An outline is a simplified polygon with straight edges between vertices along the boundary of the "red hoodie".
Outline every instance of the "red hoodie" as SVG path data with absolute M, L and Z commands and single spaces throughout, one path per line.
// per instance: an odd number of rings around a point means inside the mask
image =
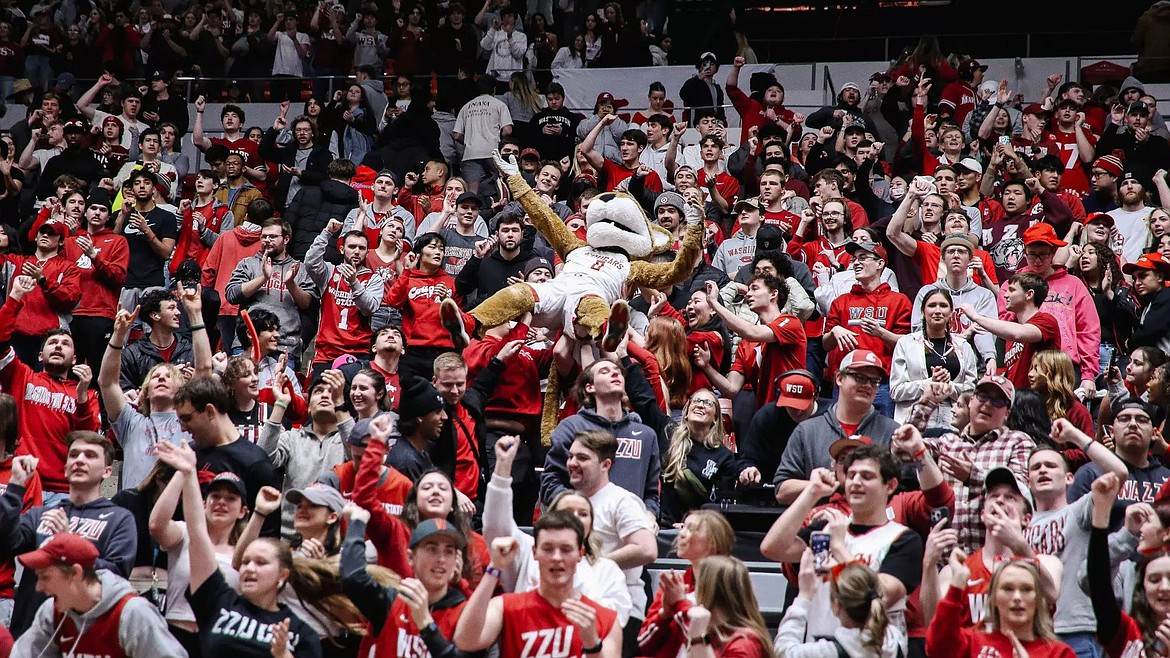
M 0 599 L 14 599 L 15 577 L 15 564 L 14 559 L 11 555 L 8 559 L 0 562 Z M 21 514 L 36 506 L 42 505 L 42 485 L 38 473 L 34 472 L 26 484 Z M 11 470 L 13 457 L 9 456 L 0 463 L 0 496 L 4 493 L 11 478 Z M 0 655 L 6 655 L 1 650 Z
M 403 186 L 398 194 L 397 203 L 413 214 L 417 227 L 430 212 L 437 212 L 442 209 L 443 203 L 444 186 L 431 186 L 421 193 L 417 194 L 413 192 L 409 186 Z
M 26 256 L 14 255 L 0 255 L 0 263 L 11 262 L 19 275 L 25 262 L 41 266 L 46 283 L 37 286 L 22 299 L 24 312 L 20 315 L 20 323 L 12 331 L 19 336 L 28 337 L 44 336 L 50 330 L 62 327 L 62 315 L 72 313 L 81 298 L 80 270 L 60 252 L 41 262 L 35 254 Z
M 208 254 L 203 265 L 202 286 L 206 288 L 214 288 L 220 296 L 221 302 L 219 316 L 237 316 L 240 308 L 226 300 L 226 287 L 235 268 L 240 262 L 258 253 L 261 248 L 260 239 L 261 229 L 257 224 L 245 223 L 220 236 Z
M 552 358 L 551 346 L 540 349 L 525 344 L 509 362 L 506 369 L 501 373 L 498 382 L 485 406 L 485 413 L 492 416 L 513 418 L 517 416 L 528 417 L 520 422 L 538 424 L 542 412 L 543 398 L 540 388 L 542 373 L 546 373 Z M 473 379 L 508 342 L 526 339 L 529 327 L 522 323 L 518 323 L 504 338 L 489 335 L 480 340 L 475 340 L 462 352 L 467 363 L 469 380 Z
M 827 336 L 834 328 L 841 326 L 856 333 L 857 348 L 871 350 L 881 358 L 887 369 L 890 365 L 893 349 L 879 337 L 866 334 L 861 327 L 861 319 L 866 318 L 876 319 L 885 329 L 896 334 L 905 335 L 910 332 L 911 304 L 907 296 L 892 290 L 888 283 L 881 283 L 872 291 L 866 292 L 859 284 L 855 284 L 850 293 L 842 295 L 833 301 L 827 318 L 824 332 Z M 838 346 L 828 354 L 828 367 L 825 377 L 829 378 L 835 374 L 838 365 L 847 352 Z
M 100 427 L 96 394 L 90 393 L 85 404 L 77 404 L 77 382 L 58 379 L 44 372 L 33 372 L 31 368 L 19 360 L 11 347 L 0 358 L 0 389 L 13 395 L 17 402 L 20 444 L 16 451 L 17 455 L 30 454 L 39 459 L 38 469 L 44 490 L 65 493 L 69 488 L 64 476 L 64 471 L 67 449 L 65 438 L 68 433 L 75 430 L 99 431 Z M 24 300 L 11 298 L 0 308 L 0 344 L 10 339 L 18 314 L 23 318 Z
M 98 317 L 113 319 L 116 313 L 120 292 L 125 281 L 129 262 L 128 244 L 124 236 L 116 235 L 111 229 L 104 229 L 94 234 L 82 233 L 78 236 L 67 238 L 65 244 L 65 258 L 75 264 L 80 273 L 81 300 L 73 312 L 73 316 Z M 97 253 L 95 259 L 89 259 L 76 244 L 81 234 L 89 236 Z
M 210 248 L 204 245 L 200 233 L 195 230 L 195 212 L 200 213 L 205 228 L 217 234 L 221 233 L 223 222 L 230 211 L 230 206 L 220 202 L 213 197 L 210 203 L 198 208 L 193 206 L 186 209 L 183 214 L 175 251 L 170 263 L 170 271 L 172 275 L 176 273 L 182 262 L 188 259 L 195 260 L 201 267 L 205 264 Z
M 445 286 L 457 303 L 462 304 L 462 298 L 455 292 L 455 279 L 440 267 L 432 274 L 426 274 L 418 269 L 404 270 L 385 294 L 384 304 L 399 309 L 402 315 L 406 342 L 410 347 L 432 347 L 453 349 L 453 344 L 447 331 L 440 322 L 439 309 L 441 301 L 437 288 L 440 284 Z M 465 314 L 464 322 L 469 331 L 475 326 L 474 321 L 469 315 Z

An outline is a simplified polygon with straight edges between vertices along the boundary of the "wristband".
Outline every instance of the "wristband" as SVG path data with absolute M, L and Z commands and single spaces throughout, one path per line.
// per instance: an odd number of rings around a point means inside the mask
M 927 448 L 924 447 L 923 449 L 916 453 L 912 455 L 912 460 L 917 461 L 923 456 L 927 453 Z
M 711 643 L 711 639 L 710 634 L 705 634 L 698 637 L 690 638 L 688 642 L 688 646 L 704 645 L 708 645 Z
M 493 566 L 490 565 L 485 568 L 485 575 L 489 575 L 497 579 L 497 580 L 501 578 L 502 572 L 501 570 Z
M 108 346 L 109 348 L 120 351 L 124 349 L 124 345 L 115 345 L 109 342 Z
M 281 401 L 277 401 L 273 403 L 273 406 L 276 407 L 286 410 L 288 409 L 288 403 L 286 402 Z
M 196 325 L 192 325 L 188 328 L 192 331 L 200 330 L 202 329 L 206 329 L 206 325 L 202 323 Z
M 601 652 L 603 648 L 603 643 L 600 639 L 595 646 L 581 649 L 583 654 L 596 654 Z

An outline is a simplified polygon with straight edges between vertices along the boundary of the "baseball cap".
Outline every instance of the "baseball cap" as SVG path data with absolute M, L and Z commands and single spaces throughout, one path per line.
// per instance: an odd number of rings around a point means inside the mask
M 1048 111 L 1044 109 L 1042 105 L 1038 103 L 1032 103 L 1023 108 L 1022 113 L 1026 115 L 1033 115 L 1042 116 L 1047 115 Z
M 883 246 L 875 242 L 864 241 L 866 242 L 849 241 L 846 245 L 846 251 L 851 255 L 855 255 L 860 251 L 862 251 L 874 254 L 883 260 L 887 260 L 887 253 Z
M 111 115 L 104 118 L 101 124 L 103 128 L 109 124 L 114 124 L 120 126 L 122 125 L 120 120 L 115 116 Z
M 865 132 L 866 128 L 865 122 L 860 119 L 856 118 L 848 122 L 843 123 L 842 127 L 845 132 L 856 131 L 861 132 Z
M 1031 226 L 1023 232 L 1023 242 L 1025 245 L 1041 243 L 1050 245 L 1056 247 L 1066 246 L 1068 244 L 1056 235 L 1055 229 L 1049 224 L 1041 222 Z
M 985 475 L 984 480 L 984 492 L 990 491 L 994 487 L 1001 485 L 1008 485 L 1023 498 L 1031 509 L 1033 506 L 1033 500 L 1030 490 L 1025 486 L 1021 486 L 1014 474 L 1009 468 L 1002 466 L 992 467 Z
M 1122 265 L 1123 274 L 1132 274 L 1137 270 L 1142 269 L 1159 271 L 1166 275 L 1170 275 L 1170 263 L 1164 259 L 1161 253 L 1157 252 L 1144 254 L 1134 262 Z
M 340 513 L 344 507 L 346 502 L 338 490 L 328 485 L 320 483 L 315 483 L 300 489 L 293 489 L 287 492 L 286 499 L 294 505 L 299 505 L 302 499 L 306 499 L 312 504 L 328 508 L 331 512 Z
M 1085 225 L 1095 222 L 1105 222 L 1111 229 L 1115 224 L 1115 219 L 1107 213 L 1099 212 L 1093 212 L 1095 213 L 1090 213 L 1083 218 L 1082 223 Z
M 37 228 L 37 233 L 46 232 L 58 235 L 59 237 L 63 238 L 67 237 L 68 232 L 68 228 L 63 221 L 48 221 Z
M 339 370 L 344 367 L 351 364 L 356 363 L 359 361 L 355 356 L 347 354 L 336 357 L 331 364 L 330 369 Z
M 168 76 L 166 73 L 160 70 L 156 70 L 151 73 L 149 79 L 150 81 L 159 80 L 166 80 Z
M 53 565 L 66 565 L 79 564 L 84 568 L 93 569 L 100 553 L 94 543 L 78 534 L 74 533 L 56 533 L 39 549 L 18 556 L 18 561 L 27 569 L 36 570 L 43 569 Z
M 870 76 L 869 80 L 872 82 L 874 81 L 891 80 L 893 79 L 891 75 L 887 72 L 883 71 L 877 71 Z
M 605 103 L 613 104 L 615 99 L 612 93 L 608 92 L 600 92 L 597 97 L 595 104 L 599 105 Z
M 521 151 L 520 155 L 520 159 L 524 159 L 529 158 L 539 161 L 541 158 L 539 151 L 533 148 L 526 148 Z
M 849 437 L 838 439 L 832 443 L 829 449 L 830 456 L 833 460 L 837 460 L 841 452 L 848 449 L 855 449 L 859 447 L 874 444 L 873 440 L 868 437 L 860 435 L 853 435 Z
M 848 89 L 852 89 L 860 93 L 860 88 L 858 84 L 854 82 L 847 82 L 842 86 L 841 91 L 844 91 Z
M 1145 401 L 1138 397 L 1129 396 L 1120 397 L 1111 403 L 1111 411 L 1114 418 L 1122 411 L 1128 409 L 1136 409 L 1145 412 L 1153 422 L 1158 419 L 1158 409 L 1153 405 Z
M 1140 113 L 1149 114 L 1149 106 L 1144 102 L 1139 100 L 1131 103 L 1128 107 L 1126 112 L 1127 114 Z
M 386 177 L 391 179 L 397 187 L 399 184 L 399 178 L 392 170 L 384 169 L 379 171 L 375 177 L 375 179 Z
M 240 476 L 231 471 L 224 471 L 215 475 L 210 482 L 206 485 L 207 491 L 218 486 L 226 486 L 232 488 L 242 498 L 247 499 L 246 485 Z
M 372 418 L 364 418 L 355 422 L 346 440 L 348 444 L 358 446 L 365 445 L 372 432 L 371 424 Z
M 466 536 L 445 519 L 433 518 L 420 522 L 412 532 L 409 543 L 409 548 L 414 549 L 426 540 L 436 536 L 446 536 L 451 538 L 460 549 L 466 545 Z
M 82 121 L 78 120 L 73 120 L 65 123 L 63 127 L 63 132 L 67 134 L 72 133 L 83 133 L 87 132 L 87 129 Z
M 983 174 L 983 167 L 978 161 L 971 157 L 965 157 L 955 164 L 956 167 L 980 174 Z
M 758 197 L 753 197 L 751 198 L 741 199 L 737 201 L 733 209 L 737 213 L 743 208 L 747 207 L 758 211 L 761 210 Z
M 475 192 L 464 192 L 457 198 L 456 203 L 457 206 L 466 203 L 474 203 L 477 208 L 481 208 L 483 204 L 482 200 Z
M 685 210 L 686 203 L 684 198 L 676 192 L 671 191 L 667 191 L 658 195 L 653 206 L 654 216 L 657 217 L 658 210 L 662 207 L 671 207 L 676 208 L 681 215 Z
M 1001 375 L 988 375 L 979 380 L 975 388 L 977 391 L 982 388 L 990 388 L 1002 394 L 1007 399 L 1009 407 L 1014 399 L 1015 388 L 1011 381 Z
M 948 247 L 953 246 L 960 246 L 966 248 L 972 255 L 974 254 L 975 246 L 968 235 L 963 233 L 954 233 L 945 237 L 939 246 L 940 252 L 945 252 Z
M 845 355 L 839 365 L 839 370 L 856 370 L 862 368 L 873 368 L 879 370 L 884 376 L 888 373 L 880 357 L 871 350 L 863 349 L 855 349 Z
M 778 395 L 775 406 L 790 408 L 800 411 L 807 410 L 813 403 L 817 396 L 816 385 L 815 381 L 809 373 L 797 370 L 785 373 L 777 377 L 776 388 Z
M 970 74 L 977 70 L 987 71 L 989 65 L 981 65 L 976 59 L 970 59 L 961 64 L 959 70 L 960 74 Z
M 782 234 L 779 228 L 765 224 L 758 229 L 756 235 L 756 253 L 773 250 L 782 249 L 784 242 Z

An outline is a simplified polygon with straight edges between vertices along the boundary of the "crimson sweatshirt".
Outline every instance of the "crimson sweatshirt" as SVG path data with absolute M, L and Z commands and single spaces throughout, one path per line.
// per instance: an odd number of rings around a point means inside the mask
M 399 309 L 402 315 L 407 346 L 416 347 L 433 347 L 453 349 L 453 344 L 447 331 L 440 322 L 439 309 L 442 300 L 438 293 L 438 285 L 443 284 L 461 306 L 463 301 L 455 291 L 455 279 L 441 268 L 431 274 L 427 274 L 418 269 L 404 270 L 387 291 L 383 300 L 384 304 Z M 465 325 L 470 330 L 474 326 L 474 320 L 465 314 Z
M 535 347 L 527 344 L 523 345 L 501 374 L 484 410 L 487 415 L 510 418 L 521 417 L 520 422 L 529 423 L 538 423 L 542 412 L 543 400 L 540 388 L 542 373 L 546 373 L 552 360 L 551 343 L 542 343 L 543 347 Z M 480 340 L 475 340 L 462 352 L 468 366 L 468 380 L 473 380 L 479 371 L 487 367 L 492 358 L 496 356 L 506 343 L 516 340 L 525 340 L 529 329 L 528 325 L 518 323 L 504 337 L 486 336 Z
M 59 253 L 41 262 L 35 254 L 26 256 L 12 254 L 0 256 L 0 262 L 10 262 L 19 275 L 25 262 L 42 267 L 45 284 L 37 286 L 23 298 L 23 312 L 20 316 L 20 324 L 12 330 L 17 335 L 27 337 L 45 336 L 50 330 L 62 327 L 62 316 L 73 312 L 81 297 L 80 269 Z
M 204 288 L 214 288 L 221 298 L 219 316 L 237 316 L 240 308 L 226 299 L 226 288 L 237 264 L 259 252 L 261 248 L 260 238 L 261 226 L 247 222 L 221 235 L 212 247 L 203 264 L 203 271 L 201 283 Z
M 84 405 L 76 403 L 77 383 L 66 379 L 58 379 L 44 372 L 33 372 L 31 368 L 16 358 L 15 351 L 9 347 L 0 357 L 0 390 L 13 395 L 17 402 L 20 444 L 16 451 L 16 455 L 31 454 L 39 459 L 38 471 L 41 477 L 43 489 L 47 491 L 65 493 L 69 490 L 64 474 L 67 446 L 64 437 L 73 430 L 99 431 L 97 396 L 90 392 Z M 18 315 L 24 308 L 23 300 L 10 298 L 0 309 L 0 344 L 10 339 Z
M 928 629 L 926 640 L 926 652 L 928 656 L 946 656 L 956 658 L 984 658 L 990 656 L 1010 657 L 1014 655 L 1014 645 L 1008 637 L 997 631 L 987 632 L 974 628 L 963 628 L 963 602 L 966 595 L 965 588 L 951 587 L 944 598 L 938 603 L 935 615 Z M 1030 658 L 1076 658 L 1075 652 L 1063 642 L 1038 639 L 1021 643 Z
M 104 229 L 94 234 L 88 234 L 83 231 L 79 236 L 69 237 L 65 243 L 65 259 L 75 263 L 80 275 L 79 282 L 81 292 L 80 301 L 72 314 L 76 316 L 114 318 L 129 264 L 129 251 L 126 239 L 109 229 Z M 93 260 L 85 255 L 76 243 L 80 235 L 89 235 L 97 254 Z
M 879 337 L 866 334 L 861 327 L 861 319 L 866 318 L 875 319 L 886 329 L 896 334 L 905 335 L 910 332 L 911 306 L 909 299 L 901 293 L 895 291 L 886 283 L 881 283 L 872 291 L 865 291 L 860 284 L 855 284 L 850 292 L 834 300 L 827 315 L 824 333 L 828 335 L 834 328 L 841 326 L 854 332 L 857 336 L 858 349 L 867 349 L 877 354 L 888 368 L 891 362 L 893 348 L 889 346 Z M 825 375 L 827 379 L 835 373 L 846 352 L 838 346 L 828 354 L 828 369 Z

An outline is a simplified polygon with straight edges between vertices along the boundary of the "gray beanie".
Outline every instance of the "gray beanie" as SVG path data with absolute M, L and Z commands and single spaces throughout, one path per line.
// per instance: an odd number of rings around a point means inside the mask
M 655 202 L 653 210 L 656 217 L 660 207 L 668 206 L 676 208 L 680 214 L 685 212 L 686 203 L 683 197 L 678 193 L 670 191 L 660 193 Z

